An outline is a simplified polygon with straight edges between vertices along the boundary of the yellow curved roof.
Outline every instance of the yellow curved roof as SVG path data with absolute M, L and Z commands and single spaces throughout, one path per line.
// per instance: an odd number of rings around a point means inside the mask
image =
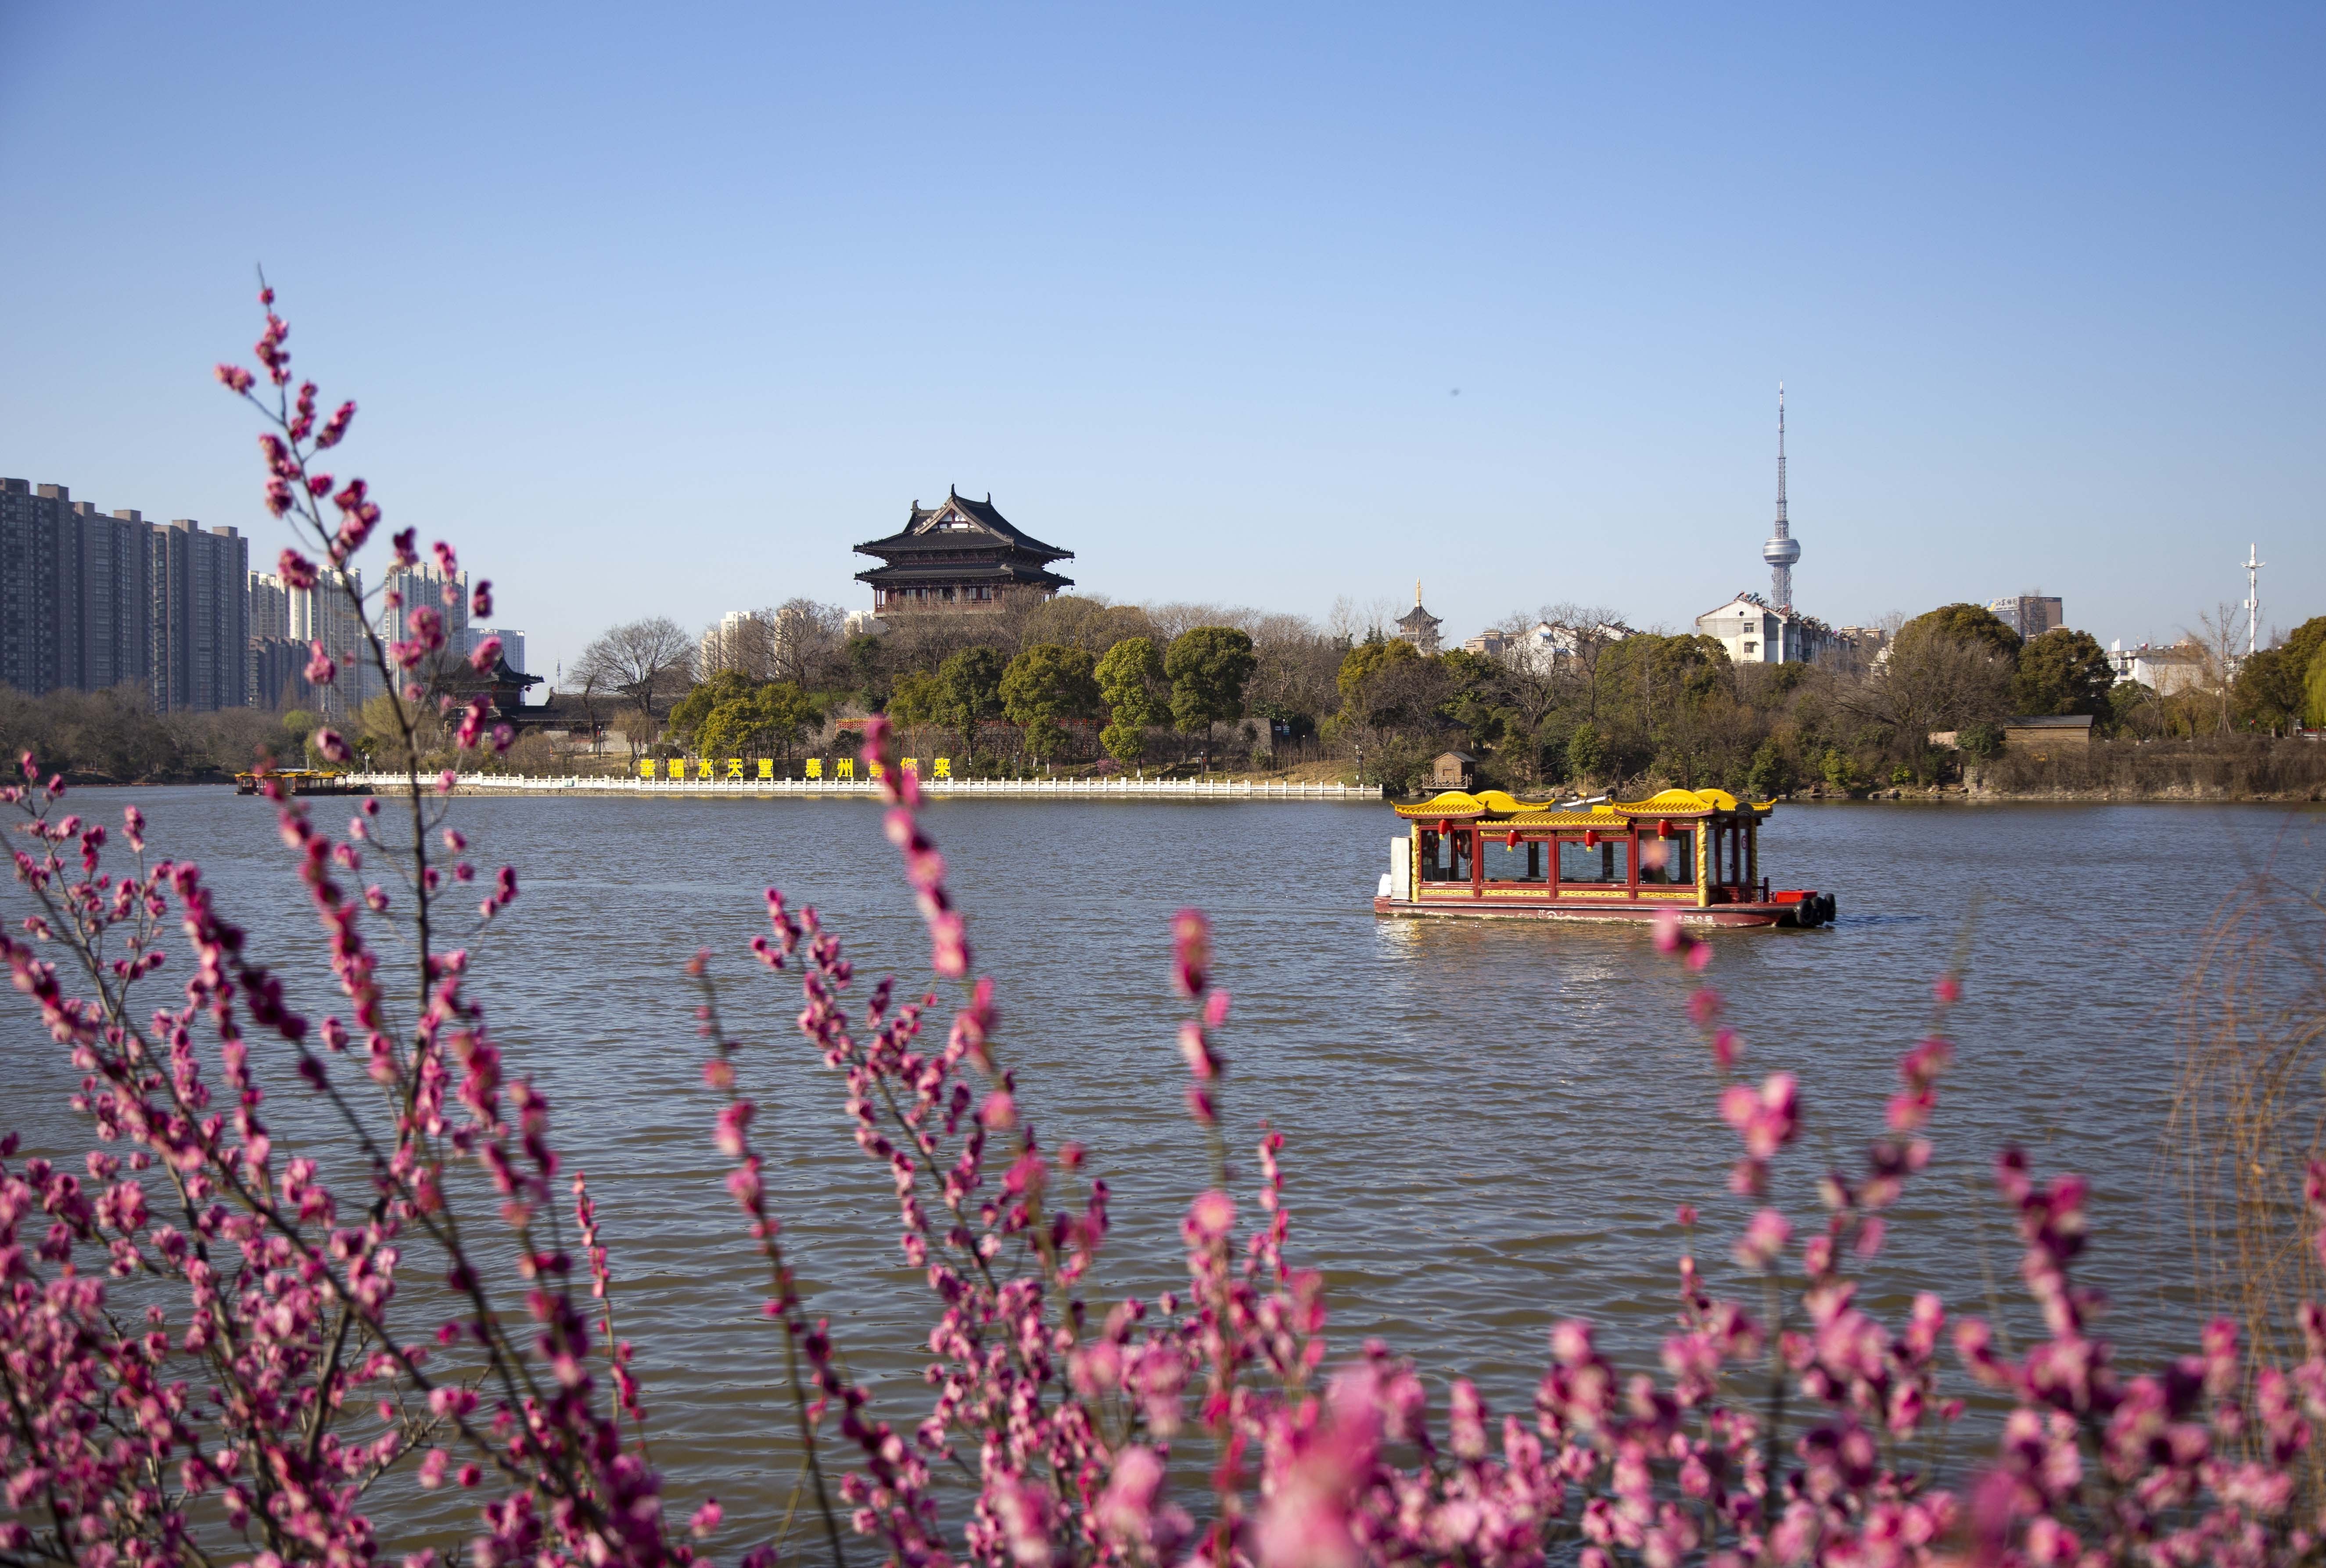
M 1523 802 L 1501 790 L 1447 791 L 1420 804 L 1399 804 L 1392 809 L 1401 817 L 1419 820 L 1475 821 L 1482 819 L 1510 820 L 1521 826 L 1588 826 L 1634 816 L 1689 816 L 1722 813 L 1763 817 L 1772 812 L 1774 801 L 1750 803 L 1719 789 L 1692 790 L 1667 789 L 1642 802 L 1594 805 L 1585 812 L 1558 810 L 1556 802 Z
M 1774 800 L 1755 803 L 1743 801 L 1725 791 L 1715 789 L 1693 790 L 1674 788 L 1662 791 L 1644 801 L 1634 803 L 1614 803 L 1613 811 L 1624 815 L 1674 816 L 1718 812 L 1764 817 L 1773 810 Z

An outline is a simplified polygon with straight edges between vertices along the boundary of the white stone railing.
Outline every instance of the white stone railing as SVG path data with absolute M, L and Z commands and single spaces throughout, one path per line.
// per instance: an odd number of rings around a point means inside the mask
M 920 788 L 924 797 L 1009 796 L 1072 800 L 1168 798 L 1235 800 L 1380 800 L 1380 789 L 1335 783 L 1233 780 L 1108 778 L 985 779 L 938 779 L 923 776 Z M 870 780 L 653 779 L 619 775 L 551 776 L 486 774 L 459 775 L 455 793 L 672 795 L 837 798 L 876 796 L 879 787 Z M 400 773 L 358 773 L 343 775 L 344 784 L 383 789 L 401 788 L 405 779 Z

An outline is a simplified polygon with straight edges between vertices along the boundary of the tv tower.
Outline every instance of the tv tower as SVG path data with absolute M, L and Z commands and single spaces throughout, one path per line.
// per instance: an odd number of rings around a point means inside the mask
M 2248 597 L 2242 607 L 2247 609 L 2248 617 L 2248 657 L 2252 656 L 2257 650 L 2258 615 L 2259 606 L 2257 585 L 2257 571 L 2267 563 L 2259 562 L 2257 556 L 2257 544 L 2249 544 L 2248 559 L 2245 565 L 2248 574 Z
M 1763 557 L 1772 569 L 1772 603 L 1779 608 L 1790 611 L 1792 605 L 1791 571 L 1802 552 L 1800 543 L 1790 537 L 1786 497 L 1786 461 L 1784 447 L 1784 388 L 1781 382 L 1778 390 L 1778 435 L 1776 512 L 1774 533 L 1764 544 Z

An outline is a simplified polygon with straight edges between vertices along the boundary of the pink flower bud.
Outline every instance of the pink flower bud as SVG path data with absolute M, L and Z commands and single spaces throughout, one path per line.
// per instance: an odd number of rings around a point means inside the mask
M 1199 1195 L 1190 1205 L 1186 1226 L 1190 1239 L 1214 1239 L 1225 1236 L 1234 1225 L 1236 1208 L 1232 1196 L 1214 1188 Z
M 311 740 L 320 754 L 328 760 L 337 763 L 343 763 L 352 759 L 353 752 L 340 733 L 328 727 L 321 727 L 313 734 Z
M 498 636 L 489 636 L 483 639 L 470 654 L 469 662 L 479 675 L 490 675 L 503 651 L 503 643 Z
M 489 617 L 493 612 L 493 602 L 491 593 L 491 582 L 488 580 L 479 580 L 475 585 L 471 597 L 471 614 L 478 617 Z

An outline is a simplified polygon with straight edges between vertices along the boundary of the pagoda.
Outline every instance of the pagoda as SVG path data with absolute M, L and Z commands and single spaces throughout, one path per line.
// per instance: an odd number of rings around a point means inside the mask
M 1410 643 L 1424 655 L 1435 655 L 1440 651 L 1441 642 L 1439 631 L 1442 621 L 1426 610 L 1423 605 L 1421 584 L 1416 581 L 1414 608 L 1395 622 L 1402 639 Z
M 1073 582 L 1047 569 L 1054 561 L 1074 560 L 1073 552 L 1040 542 L 1014 526 L 992 506 L 991 494 L 982 504 L 962 496 L 949 487 L 948 499 L 938 506 L 923 509 L 916 499 L 904 531 L 855 546 L 855 552 L 878 557 L 883 564 L 858 574 L 856 580 L 872 587 L 876 614 L 886 616 L 927 611 L 980 611 L 999 609 L 1009 597 L 1029 593 L 1047 599 Z

